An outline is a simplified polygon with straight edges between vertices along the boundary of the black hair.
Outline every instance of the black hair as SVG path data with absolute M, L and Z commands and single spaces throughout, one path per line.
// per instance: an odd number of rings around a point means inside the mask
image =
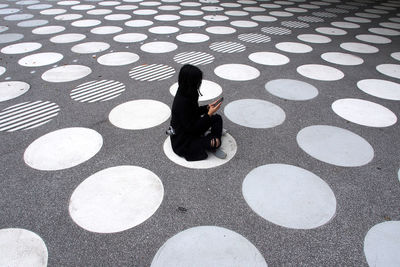
M 197 103 L 199 96 L 201 94 L 199 89 L 202 81 L 203 75 L 202 71 L 197 67 L 192 65 L 186 64 L 180 70 L 178 80 L 178 89 L 177 94 L 183 95 L 191 100 L 196 101 Z

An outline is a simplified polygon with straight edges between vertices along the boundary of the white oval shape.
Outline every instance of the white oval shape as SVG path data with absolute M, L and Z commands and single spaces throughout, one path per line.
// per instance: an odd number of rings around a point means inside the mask
M 364 79 L 366 80 L 362 80 L 357 83 L 357 87 L 364 92 L 379 98 L 390 100 L 400 100 L 400 84 L 389 81 L 377 79 Z
M 311 46 L 305 44 L 294 42 L 282 42 L 275 45 L 275 47 L 280 50 L 291 53 L 307 53 L 312 51 L 313 50 Z
M 179 41 L 187 43 L 199 43 L 208 41 L 210 38 L 210 37 L 204 34 L 196 33 L 185 33 L 177 36 L 176 39 Z
M 113 39 L 114 41 L 122 43 L 132 43 L 139 42 L 143 41 L 147 39 L 147 35 L 139 33 L 126 33 L 124 34 L 116 35 Z
M 255 68 L 248 65 L 242 64 L 226 64 L 218 66 L 214 69 L 214 73 L 218 76 L 224 79 L 235 81 L 246 81 L 255 79 L 259 77 L 260 75 L 260 71 Z
M 342 79 L 344 77 L 344 73 L 341 71 L 335 68 L 328 66 L 316 64 L 308 64 L 306 65 L 302 65 L 297 68 L 297 72 L 305 77 L 316 80 L 327 81 L 334 81 Z
M 155 41 L 157 42 L 152 42 L 144 44 L 140 47 L 141 50 L 145 52 L 152 53 L 166 53 L 171 52 L 177 49 L 178 47 L 176 44 L 169 42 Z
M 298 39 L 305 42 L 321 44 L 324 43 L 328 43 L 332 41 L 330 38 L 322 35 L 314 34 L 301 34 L 297 36 Z
M 231 27 L 221 26 L 211 26 L 206 28 L 206 31 L 213 34 L 232 34 L 236 32 L 236 30 L 235 29 Z
M 387 76 L 395 78 L 400 79 L 400 65 L 398 64 L 381 64 L 376 67 L 377 71 Z
M 249 55 L 248 58 L 252 61 L 259 64 L 263 65 L 274 66 L 284 65 L 288 63 L 289 63 L 290 59 L 287 57 L 281 54 L 272 52 L 257 52 Z
M 357 56 L 350 54 L 343 53 L 337 52 L 329 52 L 321 55 L 321 58 L 328 62 L 340 65 L 353 66 L 362 64 L 364 61 L 363 59 Z
M 58 33 L 64 31 L 65 29 L 65 27 L 61 26 L 44 26 L 42 27 L 36 28 L 32 30 L 32 33 L 41 35 L 52 34 Z
M 267 82 L 265 85 L 265 89 L 270 93 L 278 97 L 289 100 L 302 101 L 309 100 L 315 98 L 318 94 L 318 89 L 312 85 L 305 82 L 296 80 L 288 79 L 277 79 Z
M 5 82 L 0 82 L 0 102 L 6 101 L 12 99 L 13 99 L 25 93 L 30 89 L 30 85 L 27 83 L 19 81 L 3 81 Z
M 57 83 L 62 82 L 68 82 L 80 79 L 89 75 L 92 71 L 89 67 L 81 65 L 65 65 L 55 68 L 51 69 L 43 73 L 41 77 L 45 81 Z
M 18 62 L 19 65 L 27 67 L 38 67 L 53 64 L 59 61 L 63 58 L 63 55 L 59 53 L 50 52 L 46 52 L 44 53 L 40 53 L 34 54 L 21 58 Z
M 71 50 L 72 51 L 76 53 L 82 54 L 86 54 L 97 53 L 104 51 L 110 48 L 110 46 L 108 43 L 102 42 L 87 42 L 79 44 L 78 44 L 72 47 Z
M 207 80 L 202 80 L 202 82 L 199 90 L 202 94 L 203 95 L 199 96 L 199 101 L 207 101 L 216 98 L 222 94 L 222 87 L 218 84 L 214 82 Z M 178 83 L 174 83 L 170 88 L 170 93 L 174 96 L 175 96 L 178 89 Z
M 51 38 L 50 39 L 51 42 L 56 43 L 70 43 L 80 41 L 86 38 L 87 37 L 83 34 L 75 33 L 70 33 L 68 34 L 64 34 L 55 36 Z
M 25 42 L 23 43 L 19 43 L 10 45 L 5 47 L 1 49 L 1 52 L 5 54 L 21 54 L 31 52 L 40 49 L 42 46 L 42 44 L 34 42 Z
M 109 66 L 121 66 L 131 64 L 139 60 L 139 56 L 137 54 L 129 52 L 112 52 L 114 53 L 110 53 L 100 56 L 97 60 L 97 62 L 102 65 Z
M 379 52 L 379 49 L 373 46 L 361 43 L 351 42 L 346 42 L 348 43 L 344 43 L 340 44 L 340 47 L 345 50 L 352 52 L 368 54 L 372 53 L 376 53 Z

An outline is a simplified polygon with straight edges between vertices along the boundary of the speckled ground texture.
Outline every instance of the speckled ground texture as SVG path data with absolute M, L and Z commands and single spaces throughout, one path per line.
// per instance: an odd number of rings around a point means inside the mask
M 366 234 L 374 225 L 390 220 L 400 221 L 400 186 L 398 173 L 400 165 L 399 122 L 383 127 L 370 127 L 352 122 L 337 115 L 330 106 L 338 99 L 353 98 L 374 102 L 388 108 L 396 117 L 400 116 L 399 99 L 387 99 L 365 93 L 356 84 L 362 80 L 379 79 L 400 85 L 399 63 L 400 41 L 400 2 L 395 0 L 375 1 L 306 0 L 270 1 L 221 1 L 206 0 L 187 5 L 185 1 L 95 1 L 12 1 L 0 0 L 0 49 L 16 43 L 33 42 L 42 44 L 41 48 L 31 52 L 16 54 L 0 53 L 0 66 L 6 69 L 0 76 L 0 83 L 20 81 L 30 84 L 30 89 L 20 96 L 0 102 L 0 112 L 11 106 L 30 101 L 49 101 L 59 106 L 59 113 L 48 122 L 31 129 L 0 132 L 0 229 L 21 228 L 34 232 L 43 239 L 48 251 L 48 266 L 149 266 L 160 247 L 171 237 L 187 229 L 198 226 L 216 226 L 226 228 L 243 236 L 257 248 L 269 266 L 368 266 L 363 247 Z M 170 161 L 163 149 L 169 119 L 151 128 L 131 130 L 116 127 L 107 118 L 114 107 L 131 100 L 148 99 L 157 100 L 171 107 L 173 99 L 169 89 L 177 80 L 177 75 L 183 63 L 173 59 L 177 54 L 192 51 L 207 53 L 215 58 L 198 65 L 204 73 L 204 78 L 220 85 L 225 99 L 219 112 L 224 120 L 224 126 L 236 141 L 237 151 L 231 160 L 215 168 L 203 169 L 187 168 Z M 164 192 L 161 204 L 152 216 L 140 224 L 117 233 L 98 233 L 87 231 L 75 223 L 69 212 L 69 204 L 72 193 L 89 176 L 104 169 L 122 165 L 138 166 L 152 171 L 162 181 Z M 277 163 L 297 166 L 313 173 L 328 184 L 336 199 L 336 213 L 327 223 L 312 229 L 291 229 L 273 223 L 256 214 L 246 202 L 242 190 L 243 181 L 252 170 L 260 166 Z M 68 127 L 83 127 L 95 130 L 103 137 L 103 144 L 99 152 L 81 164 L 65 169 L 49 171 L 34 169 L 24 162 L 24 153 L 29 145 L 44 134 Z M 297 134 L 304 128 L 313 125 L 328 125 L 348 130 L 366 140 L 373 149 L 373 159 L 361 166 L 346 167 L 331 164 L 308 155 L 296 141 Z M 224 111 L 225 105 L 241 99 L 255 99 L 267 101 L 280 107 L 285 113 L 284 122 L 272 127 L 253 128 L 235 123 Z M 91 103 L 75 101 L 69 96 L 72 90 L 83 83 L 102 79 L 119 81 L 125 85 L 125 91 L 113 99 Z M 283 99 L 265 90 L 265 83 L 277 79 L 291 79 L 308 83 L 319 91 L 315 98 L 300 101 Z M 56 66 L 81 65 L 91 68 L 91 73 L 80 79 L 64 82 L 50 82 L 42 79 L 42 74 Z M 134 66 L 164 64 L 174 68 L 175 74 L 167 79 L 151 81 L 141 81 L 130 77 L 129 72 Z M 223 64 L 243 64 L 256 68 L 260 73 L 258 77 L 242 81 L 230 80 L 213 71 Z M 296 68 L 309 64 L 318 64 L 335 68 L 345 75 L 330 81 L 303 76 Z M 60 61 L 48 65 L 28 67 L 17 62 L 25 56 L 44 52 L 54 52 L 64 55 Z M 102 65 L 96 59 L 109 52 L 132 52 L 140 57 L 134 62 L 119 66 Z M 341 52 L 361 58 L 362 64 L 342 65 L 325 61 L 320 55 L 330 52 Z M 73 10 L 74 5 L 93 5 L 95 9 L 110 9 L 112 14 L 130 14 L 130 18 L 123 20 L 107 20 L 105 15 L 90 15 L 87 10 Z M 258 52 L 271 52 L 286 56 L 289 60 L 263 65 L 249 59 L 249 55 Z M 104 42 L 110 45 L 106 51 L 81 54 L 71 51 L 72 46 L 85 42 Z M 152 53 L 141 50 L 142 44 L 161 41 L 177 44 L 177 49 L 163 53 Z M 215 42 L 233 42 L 242 44 L 246 49 L 232 53 L 222 53 L 209 48 Z M 341 44 L 350 42 L 366 44 L 379 49 L 373 53 L 352 52 L 341 48 Z M 283 42 L 304 43 L 313 50 L 297 53 L 279 50 L 276 45 Z M 66 33 L 84 33 L 85 39 L 69 43 L 53 43 L 49 38 Z M 124 43 L 112 39 L 122 33 L 143 33 L 148 38 L 138 42 Z M 34 17 L 24 20 L 47 20 L 43 26 L 21 27 L 22 18 L 6 16 L 29 13 Z M 177 36 L 186 33 L 206 34 L 210 39 L 197 43 L 179 41 Z M 57 20 L 55 14 L 45 15 L 44 10 L 63 9 L 64 14 L 82 14 L 81 18 L 73 20 Z M 329 43 L 313 43 L 300 40 L 298 36 L 304 34 L 317 34 L 331 38 Z M 33 34 L 35 28 L 55 25 L 66 27 L 61 33 Z M 101 26 L 117 26 L 123 28 L 120 32 L 103 35 L 92 33 L 92 29 Z M 385 43 L 362 42 L 355 37 L 364 34 L 388 38 Z M 77 27 L 70 24 L 82 19 L 98 19 L 102 24 L 88 27 Z M 269 36 L 265 42 L 251 42 L 238 36 L 251 33 Z M 174 26 L 178 31 L 166 34 L 152 33 L 149 29 L 157 26 Z M 124 24 L 131 20 L 148 20 L 154 22 L 151 26 L 133 27 Z M 223 35 L 205 30 L 213 26 L 225 26 L 234 29 Z M 203 26 L 187 27 L 177 24 L 185 19 L 205 22 Z M 346 31 L 340 35 L 317 32 L 322 26 Z M 383 64 L 391 64 L 392 76 L 379 72 L 376 67 Z M 166 14 L 179 16 L 178 20 L 160 21 L 154 17 Z M 265 27 L 277 27 L 290 30 L 289 34 L 279 35 Z M 207 16 L 227 16 L 224 21 L 206 20 Z M 134 14 L 141 9 L 157 11 L 150 15 Z M 11 40 L 10 33 L 23 34 L 20 40 Z M 29 8 L 36 4 L 50 4 L 45 9 Z M 121 5 L 134 5 L 131 10 L 117 10 Z M 202 11 L 194 14 L 179 13 L 186 10 Z M 375 27 L 392 30 L 373 33 Z M 339 25 L 346 28 L 334 27 L 333 22 L 349 22 Z M 264 22 L 253 16 L 267 16 Z M 175 6 L 174 10 L 165 10 L 164 6 Z M 228 11 L 246 11 L 237 14 Z M 228 3 L 239 4 L 232 7 Z

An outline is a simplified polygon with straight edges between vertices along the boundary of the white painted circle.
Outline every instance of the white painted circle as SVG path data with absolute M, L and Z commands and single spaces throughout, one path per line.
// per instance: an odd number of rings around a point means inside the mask
M 346 17 L 343 19 L 350 22 L 361 23 L 369 23 L 372 21 L 370 20 L 365 18 L 355 17 Z
M 220 11 L 224 10 L 224 8 L 219 6 L 205 6 L 201 8 L 204 11 L 208 11 L 213 12 Z
M 303 149 L 306 153 L 320 161 L 338 166 L 347 167 L 356 167 L 368 164 L 374 158 L 374 151 L 372 147 L 365 139 L 354 133 L 348 130 L 328 125 L 314 125 L 302 129 L 297 135 L 297 142 L 301 149 Z
M 138 3 L 142 6 L 157 6 L 161 5 L 161 3 L 156 1 L 146 1 Z
M 237 21 L 232 21 L 229 23 L 233 26 L 241 28 L 250 28 L 257 27 L 259 24 L 255 22 L 244 20 L 235 20 Z
M 373 127 L 387 127 L 392 125 L 397 122 L 397 118 L 395 114 L 384 106 L 369 101 L 358 99 L 346 98 L 348 99 L 341 99 L 337 100 L 332 104 L 332 108 L 335 113 L 339 116 L 345 119 L 354 123 L 366 126 Z
M 26 164 L 35 169 L 49 171 L 60 170 L 70 168 L 78 165 L 88 160 L 98 153 L 103 144 L 103 138 L 99 133 L 91 129 L 75 127 L 73 128 L 65 128 L 51 132 L 40 137 L 29 145 L 24 154 L 24 160 Z
M 160 10 L 173 11 L 180 10 L 181 8 L 180 6 L 172 5 L 161 5 L 163 6 L 159 6 L 158 9 Z
M 260 76 L 260 71 L 255 68 L 251 66 L 243 64 L 225 64 L 219 66 L 214 69 L 214 73 L 218 76 L 224 79 L 235 81 L 246 81 L 255 79 Z
M 376 35 L 368 34 L 363 34 L 359 35 L 356 35 L 356 37 L 358 40 L 370 43 L 377 44 L 387 44 L 392 42 L 391 39 L 384 37 Z
M 400 65 L 398 64 L 381 64 L 376 67 L 377 71 L 387 76 L 395 78 L 400 79 Z
M 0 34 L 0 44 L 14 42 L 22 39 L 24 36 L 23 34 L 13 33 L 6 33 L 4 34 Z
M 155 20 L 162 21 L 175 21 L 180 19 L 180 16 L 174 15 L 170 15 L 167 14 L 163 15 L 159 15 L 154 17 Z
M 100 6 L 116 6 L 121 4 L 121 2 L 117 1 L 102 1 L 98 3 Z
M 75 5 L 80 3 L 80 1 L 67 0 L 65 1 L 60 1 L 56 3 L 59 5 L 66 6 L 70 6 Z
M 101 27 L 92 28 L 90 32 L 94 34 L 105 35 L 110 34 L 114 34 L 122 31 L 123 29 L 121 27 L 115 26 L 99 26 Z
M 67 12 L 65 9 L 46 9 L 48 10 L 44 10 L 40 12 L 40 14 L 45 15 L 56 15 L 63 14 Z
M 32 30 L 32 33 L 41 35 L 52 34 L 58 33 L 64 31 L 65 29 L 65 27 L 61 26 L 44 26 L 42 27 L 36 28 Z
M 206 101 L 217 98 L 218 97 L 222 94 L 222 87 L 218 84 L 214 82 L 207 80 L 202 80 L 202 82 L 200 88 L 201 96 L 199 96 L 199 101 Z M 170 93 L 174 96 L 175 96 L 178 89 L 178 83 L 174 83 L 170 88 Z
M 24 229 L 14 228 L 8 228 L 6 229 L 0 229 L 0 256 L 0 266 L 13 266 L 18 267 L 29 266 L 46 267 L 48 262 L 48 251 L 46 246 L 44 242 L 41 237 L 34 233 L 30 231 Z
M 367 30 L 373 33 L 387 36 L 396 36 L 400 35 L 400 32 L 395 30 L 383 28 L 371 28 Z
M 331 63 L 340 65 L 353 66 L 362 64 L 364 61 L 363 59 L 357 56 L 350 54 L 343 53 L 337 52 L 329 52 L 321 55 L 321 58 L 326 61 Z
M 112 10 L 106 9 L 95 9 L 87 11 L 87 14 L 92 15 L 106 15 L 112 13 Z
M 127 14 L 111 14 L 104 17 L 105 20 L 114 21 L 118 21 L 127 20 L 131 18 L 131 15 Z
M 253 16 L 250 18 L 256 21 L 263 22 L 272 22 L 277 20 L 277 18 L 271 16 L 261 15 L 255 15 L 257 16 Z
M 62 15 L 56 16 L 54 19 L 62 21 L 67 21 L 79 19 L 83 17 L 83 15 L 79 14 L 64 14 Z
M 305 42 L 311 43 L 315 43 L 319 44 L 328 43 L 332 41 L 330 38 L 322 35 L 314 34 L 301 34 L 297 36 L 298 39 Z
M 393 29 L 400 29 L 400 23 L 387 22 L 383 22 L 379 24 L 380 26 Z
M 0 76 L 6 72 L 6 68 L 0 66 Z
M 23 43 L 19 43 L 10 45 L 5 47 L 1 49 L 1 52 L 5 54 L 21 54 L 31 52 L 40 49 L 42 46 L 42 44 L 35 42 L 25 42 Z
M 207 24 L 206 23 L 206 22 L 199 20 L 182 20 L 184 21 L 180 21 L 179 20 L 178 25 L 185 27 L 201 27 Z
M 315 98 L 318 94 L 318 89 L 312 85 L 308 83 L 301 81 L 289 79 L 277 79 L 267 82 L 265 85 L 265 89 L 271 94 L 281 98 L 289 100 L 302 101 L 309 100 Z
M 249 55 L 248 58 L 252 61 L 259 64 L 263 65 L 274 66 L 284 65 L 288 63 L 289 63 L 290 59 L 284 55 L 278 53 L 270 52 L 257 52 Z
M 63 55 L 59 53 L 50 52 L 46 52 L 44 53 L 40 53 L 34 54 L 21 58 L 18 62 L 19 65 L 27 67 L 38 67 L 53 64 L 59 61 L 63 58 Z
M 364 79 L 366 80 L 362 80 L 357 83 L 357 87 L 364 92 L 379 98 L 390 100 L 400 100 L 400 84 L 389 81 L 376 79 Z
M 138 9 L 138 6 L 134 5 L 121 5 L 114 8 L 117 10 L 133 10 Z
M 69 204 L 69 212 L 72 219 L 81 227 L 88 231 L 100 233 L 115 233 L 129 229 L 138 225 L 150 218 L 157 210 L 161 204 L 164 194 L 163 184 L 157 175 L 150 171 L 142 167 L 125 165 L 108 168 L 100 171 L 92 175 L 83 181 L 73 192 Z
M 300 43 L 294 42 L 282 42 L 275 45 L 276 48 L 282 51 L 292 53 L 307 53 L 312 51 L 312 47 L 308 45 Z
M 373 46 L 361 43 L 351 42 L 346 42 L 348 43 L 344 43 L 340 44 L 340 47 L 345 50 L 352 52 L 367 54 L 375 53 L 379 52 L 379 49 Z
M 26 20 L 30 19 L 34 17 L 34 15 L 30 14 L 16 14 L 12 15 L 9 15 L 5 17 L 4 16 L 4 20 L 11 21 L 17 21 Z
M 364 240 L 364 253 L 369 266 L 375 266 L 379 267 L 390 266 L 400 266 L 400 253 L 399 255 L 400 247 L 400 221 L 386 221 L 378 224 L 372 227 L 367 233 Z
M 334 81 L 342 79 L 344 77 L 344 73 L 341 71 L 335 68 L 328 66 L 316 64 L 308 64 L 306 65 L 302 65 L 297 68 L 297 72 L 303 76 L 311 79 L 325 81 Z
M 149 26 L 153 24 L 153 22 L 149 20 L 133 20 L 125 22 L 125 25 L 129 27 L 145 27 Z
M 206 31 L 213 34 L 232 34 L 236 32 L 236 30 L 234 28 L 225 26 L 211 26 L 206 28 Z
M 184 16 L 199 16 L 204 14 L 204 12 L 197 10 L 185 10 L 181 11 L 178 13 Z
M 179 31 L 179 28 L 171 26 L 157 26 L 149 29 L 149 32 L 156 34 L 170 34 L 175 33 Z
M 74 33 L 70 33 L 68 34 L 64 34 L 55 36 L 50 39 L 51 42 L 56 43 L 68 43 L 77 42 L 82 40 L 86 38 L 87 37 L 83 34 Z
M 277 126 L 281 124 L 285 121 L 286 116 L 284 111 L 278 106 L 270 102 L 262 100 L 254 99 L 242 99 L 231 102 L 225 106 L 224 111 L 225 116 L 230 120 L 235 123 L 242 126 L 246 127 L 259 129 L 272 128 Z
M 100 56 L 97 60 L 97 62 L 102 65 L 109 66 L 119 66 L 128 65 L 133 63 L 139 60 L 139 56 L 137 54 L 129 52 L 112 52 L 114 53 L 110 53 Z
M 139 33 L 123 33 L 125 34 L 116 35 L 113 39 L 114 41 L 122 43 L 132 43 L 139 42 L 143 41 L 147 39 L 147 35 Z
M 351 29 L 355 29 L 360 28 L 360 25 L 354 23 L 348 22 L 332 22 L 331 25 L 339 28 Z
M 396 60 L 400 61 L 400 52 L 395 52 L 391 54 L 392 55 L 390 56 Z
M 228 11 L 224 12 L 226 15 L 231 16 L 245 16 L 249 15 L 249 13 L 245 11 L 234 10 L 232 11 Z
M 119 128 L 130 130 L 139 130 L 151 128 L 159 125 L 166 121 L 170 116 L 171 112 L 169 107 L 165 104 L 161 102 L 153 100 L 142 99 L 140 100 L 135 100 L 124 103 L 119 105 L 112 110 L 109 115 L 109 119 L 111 123 L 115 126 Z
M 83 19 L 85 20 L 80 20 L 72 22 L 71 25 L 77 27 L 91 27 L 96 26 L 100 24 L 101 24 L 101 22 L 100 20 L 92 19 Z
M 139 10 L 135 10 L 133 13 L 133 14 L 138 15 L 142 15 L 144 16 L 149 15 L 153 15 L 158 13 L 158 11 L 149 9 L 137 9 Z
M 337 35 L 346 35 L 347 33 L 346 31 L 341 29 L 330 27 L 320 27 L 315 29 L 316 31 L 323 34 L 339 36 Z
M 81 5 L 75 5 L 70 8 L 73 10 L 88 10 L 93 9 L 96 7 L 93 5 L 87 5 L 83 4 Z
M 293 16 L 293 13 L 288 12 L 284 11 L 272 11 L 268 13 L 270 14 L 269 15 L 277 17 L 289 17 Z
M 193 169 L 207 169 L 217 167 L 222 165 L 226 163 L 232 159 L 236 153 L 237 149 L 237 145 L 235 140 L 229 133 L 221 137 L 222 143 L 220 149 L 226 153 L 227 157 L 224 159 L 217 158 L 213 153 L 207 152 L 208 156 L 207 159 L 198 161 L 186 161 L 185 158 L 181 157 L 174 153 L 172 149 L 170 138 L 168 137 L 164 143 L 163 148 L 165 155 L 173 162 L 181 166 Z
M 66 65 L 54 68 L 53 68 L 43 73 L 41 77 L 45 81 L 57 83 L 62 82 L 68 82 L 80 79 L 85 77 L 91 73 L 92 71 L 89 67 L 81 65 Z
M 261 254 L 254 245 L 241 235 L 228 229 L 215 226 L 200 226 L 188 229 L 179 233 L 167 240 L 163 246 L 158 250 L 151 263 L 151 267 L 172 266 L 243 266 L 266 267 L 268 266 Z
M 45 25 L 49 22 L 46 20 L 29 20 L 27 21 L 23 21 L 18 23 L 17 25 L 20 27 L 35 27 Z M 0 26 L 0 32 L 2 32 L 2 30 L 1 30 L 3 26 Z
M 222 15 L 207 15 L 202 18 L 205 20 L 210 21 L 214 21 L 219 22 L 229 20 L 229 17 Z
M 263 218 L 277 225 L 294 229 L 312 229 L 328 223 L 336 213 L 336 199 L 334 194 L 328 184 L 319 177 L 307 170 L 292 165 L 280 164 L 268 164 L 253 169 L 245 178 L 242 185 L 242 192 L 245 200 L 252 209 L 254 211 Z
M 25 93 L 30 89 L 30 85 L 28 83 L 19 81 L 3 81 L 5 82 L 0 82 L 0 102 L 6 101 L 12 99 L 13 99 Z
M 79 44 L 78 44 L 72 47 L 71 50 L 72 51 L 76 53 L 82 54 L 86 54 L 97 53 L 104 51 L 110 48 L 110 46 L 108 43 L 102 42 L 87 42 Z
M 176 44 L 169 42 L 155 41 L 157 42 L 152 42 L 144 44 L 140 47 L 141 50 L 145 52 L 152 53 L 166 53 L 171 52 L 177 49 L 178 47 Z
M 185 33 L 177 36 L 176 39 L 179 41 L 187 43 L 199 43 L 208 41 L 210 38 L 210 37 L 204 34 L 196 33 Z

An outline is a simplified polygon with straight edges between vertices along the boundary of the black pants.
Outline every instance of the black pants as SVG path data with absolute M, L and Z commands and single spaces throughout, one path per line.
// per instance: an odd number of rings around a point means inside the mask
M 222 133 L 223 125 L 222 117 L 220 115 L 216 114 L 211 116 L 210 130 L 211 132 L 202 138 L 203 147 L 208 150 L 212 150 L 221 146 L 221 137 Z M 214 144 L 214 148 L 212 145 L 212 142 L 213 138 L 214 140 L 213 143 L 216 144 L 216 140 L 215 139 L 219 139 L 219 146 L 217 147 Z

